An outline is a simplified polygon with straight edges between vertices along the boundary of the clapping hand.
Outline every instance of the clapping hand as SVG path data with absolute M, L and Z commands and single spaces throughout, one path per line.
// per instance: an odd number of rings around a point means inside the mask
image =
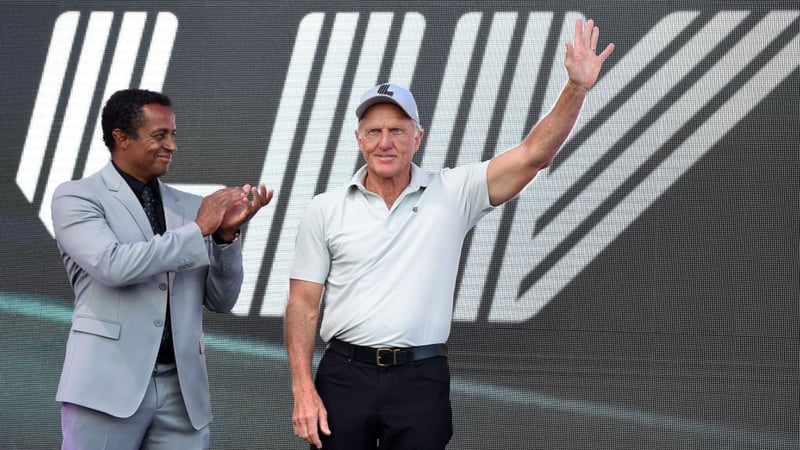
M 238 201 L 233 203 L 227 208 L 217 231 L 220 238 L 229 241 L 234 239 L 240 227 L 254 216 L 260 209 L 268 204 L 273 197 L 274 193 L 273 189 L 267 190 L 263 182 L 258 188 L 247 184 L 240 189 L 247 195 Z

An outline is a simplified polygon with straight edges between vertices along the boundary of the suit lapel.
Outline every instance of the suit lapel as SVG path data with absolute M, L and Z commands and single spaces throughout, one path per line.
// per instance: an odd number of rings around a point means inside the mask
M 177 196 L 174 191 L 165 184 L 159 180 L 159 185 L 161 197 L 164 209 L 166 228 L 168 230 L 180 227 L 184 225 L 186 219 L 184 215 L 184 209 Z
M 159 187 L 164 211 L 166 230 L 174 229 L 183 226 L 186 219 L 184 215 L 184 209 L 174 191 L 165 184 L 159 180 Z M 167 272 L 169 288 L 171 293 L 175 278 L 175 272 Z M 170 302 L 172 296 L 170 294 Z
M 111 195 L 117 199 L 127 210 L 146 239 L 151 239 L 154 235 L 148 219 L 143 209 L 139 200 L 122 177 L 116 170 L 110 161 L 101 171 L 102 178 Z

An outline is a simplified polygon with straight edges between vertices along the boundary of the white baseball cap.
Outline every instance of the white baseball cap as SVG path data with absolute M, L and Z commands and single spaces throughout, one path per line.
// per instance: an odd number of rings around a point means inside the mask
M 386 83 L 377 85 L 365 92 L 362 96 L 359 104 L 355 111 L 359 121 L 368 109 L 372 106 L 379 103 L 393 103 L 400 107 L 406 114 L 410 118 L 419 125 L 420 124 L 417 106 L 412 94 L 406 89 L 398 85 L 391 83 Z

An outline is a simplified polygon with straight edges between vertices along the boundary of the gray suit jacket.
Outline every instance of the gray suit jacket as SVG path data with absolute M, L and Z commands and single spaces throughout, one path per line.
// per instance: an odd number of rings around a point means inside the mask
M 239 239 L 228 245 L 215 245 L 210 237 L 204 238 L 194 219 L 201 202 L 201 197 L 172 189 L 159 181 L 167 230 L 162 236 L 154 236 L 146 216 L 136 196 L 110 162 L 99 172 L 82 180 L 65 182 L 53 193 L 52 212 L 55 234 L 67 275 L 75 293 L 75 306 L 56 401 L 73 403 L 123 418 L 132 416 L 141 403 L 151 376 L 160 343 L 168 297 L 170 302 L 174 346 L 180 385 L 191 422 L 199 430 L 212 420 L 202 326 L 202 306 L 217 312 L 229 312 L 236 302 L 243 279 L 241 244 Z

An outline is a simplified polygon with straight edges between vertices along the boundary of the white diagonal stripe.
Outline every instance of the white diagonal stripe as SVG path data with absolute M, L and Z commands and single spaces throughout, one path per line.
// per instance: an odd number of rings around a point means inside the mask
M 537 79 L 539 73 L 553 15 L 550 11 L 529 15 L 517 61 L 514 76 L 508 98 L 495 151 L 496 154 L 517 144 L 527 133 L 526 125 Z M 491 259 L 493 247 L 488 244 L 496 240 L 502 216 L 502 205 L 498 210 L 484 217 L 476 226 L 473 234 L 475 241 L 482 244 L 471 246 L 470 251 L 464 262 L 464 270 L 456 297 L 456 303 L 453 316 L 454 320 L 471 322 L 476 320 L 487 275 L 487 264 Z
M 115 91 L 129 87 L 139 49 L 147 14 L 143 12 L 128 12 L 124 15 L 120 30 L 101 104 L 104 104 Z M 93 135 L 89 144 L 90 149 L 83 172 L 84 177 L 96 172 L 106 164 L 110 156 L 109 150 L 104 144 L 102 137 L 101 113 L 98 113 Z
M 326 148 L 336 112 L 345 72 L 359 17 L 358 13 L 338 13 L 335 20 L 314 101 L 312 110 L 305 133 L 297 171 L 293 180 L 293 186 L 274 254 L 272 267 L 260 315 L 281 316 L 285 307 L 288 294 L 288 277 L 294 249 L 294 237 L 305 207 L 312 197 L 321 166 L 322 160 L 319 156 L 319 149 Z
M 372 13 L 370 17 L 358 60 L 358 64 L 350 91 L 349 100 L 343 114 L 342 127 L 335 150 L 333 162 L 327 186 L 338 186 L 345 183 L 352 175 L 359 152 L 355 141 L 354 132 L 357 127 L 357 119 L 354 112 L 358 104 L 362 93 L 376 84 L 379 70 L 382 64 L 394 13 Z
M 425 19 L 418 13 L 406 13 L 394 59 L 392 71 L 388 80 L 377 80 L 378 74 L 383 58 L 393 15 L 385 13 L 373 13 L 366 32 L 348 103 L 345 110 L 343 110 L 344 118 L 338 142 L 335 149 L 335 157 L 327 187 L 339 186 L 347 182 L 351 177 L 360 152 L 354 135 L 357 125 L 355 110 L 363 92 L 382 81 L 392 82 L 401 86 L 410 87 L 425 27 Z
M 420 166 L 427 171 L 439 171 L 443 166 L 450 143 L 467 76 L 472 59 L 475 43 L 480 26 L 482 13 L 473 12 L 466 14 L 458 21 L 451 46 L 444 74 L 431 124 L 428 128 L 424 157 Z
M 134 12 L 129 12 L 125 14 L 103 99 L 103 104 L 116 90 L 129 88 L 146 18 L 146 13 Z M 177 29 L 178 22 L 176 17 L 171 12 L 160 12 L 157 17 L 140 85 L 141 88 L 157 91 L 161 91 L 166 74 Z M 98 113 L 98 119 L 83 175 L 87 176 L 101 169 L 107 162 L 109 158 L 109 151 L 102 141 L 102 134 L 101 115 Z
M 398 47 L 396 51 L 390 78 L 391 81 L 399 85 L 410 88 L 415 70 L 426 25 L 426 21 L 421 14 L 413 12 L 408 12 L 405 16 L 402 30 L 400 34 Z
M 543 257 L 539 253 L 532 259 L 529 254 L 536 251 L 529 238 L 533 231 L 530 226 L 547 206 L 556 201 L 577 178 L 604 154 L 606 148 L 615 144 L 618 137 L 633 123 L 628 112 L 621 112 L 622 129 L 612 128 L 610 137 L 604 133 L 595 133 L 590 141 L 578 149 L 575 156 L 564 162 L 553 175 L 549 169 L 539 174 L 517 198 L 518 202 L 508 239 L 494 297 L 493 306 L 502 298 L 506 300 L 500 307 L 509 307 L 508 302 L 513 303 L 518 283 Z M 678 12 L 664 18 L 601 79 L 593 89 L 583 108 L 576 130 L 584 125 L 583 117 L 594 118 L 606 104 L 646 68 L 649 63 L 671 42 L 663 36 L 672 36 L 687 26 L 697 16 L 697 12 Z M 474 232 L 476 239 L 486 235 L 497 236 L 503 209 L 498 209 L 480 221 Z M 563 50 L 557 52 L 549 83 L 550 96 L 559 92 L 554 86 L 563 86 L 567 79 L 563 69 L 564 59 Z M 571 41 L 574 30 L 574 20 L 582 16 L 574 12 L 568 14 L 562 28 L 561 39 Z M 502 134 L 508 140 L 497 145 L 499 152 L 521 140 L 528 130 L 520 128 L 518 136 Z M 566 218 L 558 224 L 561 231 L 573 229 L 580 222 L 580 218 Z M 473 318 L 477 311 L 477 299 L 471 301 L 475 303 L 471 308 L 460 308 L 460 317 Z M 465 263 L 467 270 L 486 263 L 470 254 Z M 552 299 L 537 293 L 537 301 L 534 313 Z M 642 111 L 646 111 L 656 100 L 644 95 Z M 553 241 L 544 243 L 551 250 L 564 236 L 556 236 Z M 564 167 L 571 168 L 568 176 L 561 173 Z M 508 321 L 514 321 L 515 314 L 509 313 Z M 507 115 L 503 123 L 513 123 Z M 542 103 L 556 101 L 554 97 Z M 647 91 L 652 96 L 656 96 L 653 92 Z
M 140 84 L 140 88 L 156 91 L 160 92 L 162 90 L 174 43 L 177 34 L 178 24 L 178 19 L 172 12 L 160 12 L 157 17 Z
M 797 60 L 790 62 L 791 45 L 766 65 L 719 110 L 674 151 L 628 195 L 590 232 L 585 236 L 519 299 L 514 295 L 511 302 L 498 298 L 489 320 L 510 321 L 523 320 L 535 314 L 541 298 L 552 298 L 604 249 L 691 166 L 704 155 L 776 85 L 798 67 Z M 744 38 L 721 59 L 655 123 L 632 145 L 626 157 L 626 167 L 622 177 L 626 177 L 652 153 L 652 149 L 661 147 L 687 119 L 698 112 L 712 97 L 742 69 L 741 61 L 753 60 L 781 32 L 797 18 L 797 13 L 772 13 Z M 719 14 L 704 30 L 692 45 L 687 45 L 686 55 L 679 56 L 687 59 L 689 52 L 700 59 L 706 52 L 701 47 L 717 33 L 721 34 L 720 40 L 733 29 L 746 13 L 728 12 Z M 605 199 L 618 184 L 605 175 L 585 191 L 602 190 L 601 194 Z M 581 197 L 573 203 L 591 210 L 596 203 L 591 195 Z M 529 247 L 537 248 L 547 237 L 542 232 Z M 620 177 L 619 162 L 610 167 L 605 171 Z
M 507 58 L 517 19 L 517 13 L 494 13 L 486 46 L 483 55 L 476 85 L 471 102 L 467 121 L 458 153 L 456 166 L 480 161 L 484 150 L 497 100 L 500 84 L 507 67 Z
M 272 203 L 276 203 L 281 194 L 278 183 L 284 179 L 289 155 L 297 128 L 300 113 L 305 96 L 325 13 L 312 13 L 305 16 L 301 21 L 286 77 L 262 171 L 259 181 L 276 187 L 276 197 Z M 243 243 L 244 266 L 252 269 L 245 271 L 243 284 L 238 301 L 233 309 L 233 314 L 248 315 L 251 306 L 259 273 L 267 246 L 267 242 L 276 207 L 265 208 L 249 221 Z
M 94 96 L 94 92 L 108 37 L 114 13 L 108 12 L 93 12 L 90 16 L 81 52 L 56 149 L 40 209 L 39 217 L 52 235 L 53 227 L 50 208 L 53 193 L 58 185 L 71 179 L 74 170 L 88 115 Z
M 51 134 L 52 125 L 60 97 L 61 91 L 80 14 L 74 10 L 60 14 L 56 21 L 50 43 L 27 135 L 21 157 L 16 179 L 18 185 L 29 202 L 33 201 L 40 175 L 48 141 Z

